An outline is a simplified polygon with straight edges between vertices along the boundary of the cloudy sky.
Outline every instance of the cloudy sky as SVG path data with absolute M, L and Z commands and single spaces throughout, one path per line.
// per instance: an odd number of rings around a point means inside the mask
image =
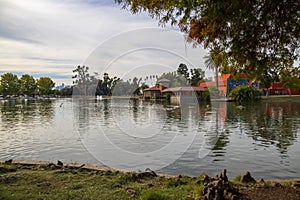
M 134 15 L 115 4 L 113 0 L 6 0 L 0 0 L 0 75 L 6 72 L 10 72 L 20 76 L 25 73 L 31 74 L 36 78 L 43 76 L 51 77 L 58 85 L 62 83 L 72 84 L 72 71 L 76 66 L 85 64 L 91 67 L 91 72 L 97 72 L 102 75 L 104 71 L 125 79 L 134 76 L 145 76 L 153 74 L 159 75 L 163 72 L 172 71 L 182 62 L 187 64 L 191 67 L 204 67 L 203 58 L 205 51 L 200 48 L 196 49 L 185 43 L 184 37 L 177 29 L 168 26 L 164 28 L 158 27 L 158 22 L 145 14 Z

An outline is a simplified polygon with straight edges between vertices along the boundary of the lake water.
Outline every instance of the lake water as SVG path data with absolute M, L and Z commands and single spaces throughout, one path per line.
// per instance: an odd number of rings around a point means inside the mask
M 126 170 L 144 170 L 148 167 L 162 173 L 175 174 L 185 174 L 195 176 L 205 173 L 215 175 L 225 168 L 231 178 L 246 171 L 250 171 L 255 178 L 300 178 L 300 100 L 279 100 L 275 101 L 267 100 L 247 106 L 239 106 L 231 102 L 216 102 L 209 105 L 184 105 L 180 107 L 169 106 L 136 100 L 120 99 L 107 100 L 59 99 L 52 100 L 44 100 L 28 101 L 22 100 L 0 101 L 0 159 L 39 160 L 56 162 L 58 159 L 67 162 L 86 163 L 98 165 L 103 165 Z

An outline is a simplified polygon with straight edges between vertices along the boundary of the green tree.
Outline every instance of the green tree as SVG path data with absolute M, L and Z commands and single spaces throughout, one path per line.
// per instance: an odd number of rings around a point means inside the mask
M 234 65 L 234 68 L 240 71 L 254 71 L 258 75 L 267 69 L 270 68 L 283 66 L 288 63 L 293 62 L 299 57 L 300 39 L 299 12 L 300 0 L 279 1 L 269 0 L 245 1 L 235 0 L 227 1 L 219 0 L 211 1 L 173 0 L 150 0 L 146 1 L 136 0 L 115 0 L 115 2 L 122 5 L 124 9 L 130 10 L 134 14 L 141 12 L 148 12 L 151 17 L 159 19 L 160 24 L 164 25 L 169 22 L 172 25 L 177 25 L 192 39 L 209 49 L 220 49 L 225 55 L 226 63 Z
M 205 72 L 199 68 L 190 69 L 190 73 L 188 72 L 189 70 L 186 64 L 181 63 L 178 67 L 176 71 L 172 72 L 164 73 L 159 77 L 156 79 L 159 80 L 165 78 L 169 80 L 170 80 L 170 87 L 175 87 L 191 85 L 192 86 L 197 86 L 199 82 L 200 81 L 204 80 L 205 74 Z
M 108 73 L 104 73 L 103 78 L 103 80 L 98 80 L 98 83 L 96 93 L 98 95 L 112 95 L 114 93 L 115 95 L 114 89 L 120 79 L 121 78 L 116 77 L 110 78 Z M 119 90 L 121 85 L 121 81 L 119 85 L 118 83 L 118 88 Z
M 247 86 L 248 85 L 243 85 L 235 88 L 229 95 L 231 97 L 236 101 L 240 103 L 248 102 L 252 101 L 256 101 L 260 99 L 261 98 L 261 94 L 260 93 L 256 88 Z
M 269 89 L 271 86 L 273 82 L 278 82 L 279 80 L 276 73 L 270 72 L 271 71 L 266 71 L 256 78 L 260 81 L 260 87 L 262 88 L 266 88 L 267 90 L 266 95 L 268 98 L 269 94 Z
M 1 76 L 0 84 L 1 92 L 4 96 L 11 95 L 18 95 L 20 92 L 20 83 L 18 78 L 17 75 L 10 73 L 6 73 Z
M 290 93 L 289 93 L 291 96 L 291 91 L 295 90 L 300 89 L 300 85 L 299 70 L 296 68 L 292 68 L 288 69 L 282 70 L 280 78 L 281 81 L 285 87 L 290 89 Z
M 199 68 L 194 68 L 196 69 L 191 69 L 190 72 L 191 72 L 190 85 L 193 86 L 198 86 L 198 84 L 199 82 L 204 80 L 205 74 L 205 72 Z
M 159 77 L 158 77 L 157 81 L 158 80 L 165 78 L 169 80 L 170 80 L 170 85 L 168 86 L 172 87 L 176 87 L 181 86 L 181 84 L 178 80 L 178 74 L 175 70 L 174 72 L 170 72 L 164 73 Z
M 82 65 L 84 66 L 79 66 L 81 65 L 77 66 L 77 68 L 73 70 L 73 73 L 77 73 L 72 77 L 74 79 L 73 84 L 84 84 L 88 82 L 90 77 L 89 73 L 88 70 L 89 72 L 89 67 Z
M 63 88 L 60 92 L 60 95 L 62 96 L 69 97 L 67 96 L 72 96 L 73 88 L 74 87 L 67 88 L 69 87 L 67 87 Z
M 21 76 L 20 81 L 21 94 L 24 94 L 29 96 L 33 95 L 37 87 L 35 79 L 31 76 L 27 74 L 25 74 Z
M 218 76 L 219 69 L 223 60 L 222 53 L 220 49 L 221 48 L 216 48 L 211 50 L 209 55 L 205 56 L 204 55 L 205 63 L 206 67 L 209 69 L 214 71 L 215 73 L 216 84 L 216 88 L 219 88 L 219 81 Z
M 88 87 L 90 84 L 90 80 L 89 67 L 82 65 L 84 66 L 77 66 L 77 68 L 73 70 L 73 73 L 77 73 L 72 77 L 74 79 L 72 83 L 76 85 L 76 94 L 81 95 L 87 96 L 88 92 Z
M 40 95 L 48 95 L 52 94 L 53 90 L 54 86 L 55 88 L 55 83 L 53 82 L 51 78 L 47 77 L 42 77 L 37 80 L 37 86 L 39 94 Z
M 272 76 L 269 73 L 265 72 L 260 79 L 261 83 L 260 81 L 260 87 L 262 88 L 266 88 L 267 90 L 266 95 L 268 98 L 269 94 L 269 89 L 274 81 L 273 80 Z
M 90 75 L 89 70 L 89 68 L 90 67 L 82 65 L 84 66 L 77 66 L 77 68 L 73 70 L 73 74 L 74 73 L 76 74 L 72 77 L 73 79 L 73 84 L 75 84 L 75 87 L 73 87 L 73 95 L 86 96 L 95 96 L 97 92 L 98 88 L 97 88 L 99 83 L 98 73 L 94 72 L 94 75 Z
M 187 81 L 189 79 L 189 75 L 188 68 L 186 64 L 180 63 L 177 70 L 178 75 L 179 75 L 183 76 Z
M 136 77 L 134 77 L 132 81 L 131 87 L 131 91 L 133 91 L 132 93 L 134 96 L 139 95 L 140 95 L 140 90 L 139 86 L 141 82 L 142 79 L 141 78 L 139 79 Z M 155 77 L 154 74 L 153 77 Z
M 116 81 L 115 87 L 114 88 L 112 92 L 112 95 L 117 96 L 124 96 L 122 95 L 126 96 L 131 94 L 127 91 L 131 90 L 128 88 L 130 88 L 130 84 L 129 81 L 126 81 L 126 82 L 121 79 L 121 80 Z

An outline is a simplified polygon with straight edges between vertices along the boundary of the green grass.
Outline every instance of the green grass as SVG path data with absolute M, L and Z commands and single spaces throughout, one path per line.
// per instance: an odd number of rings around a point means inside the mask
M 280 182 L 280 184 L 284 187 L 291 187 L 293 183 L 291 181 L 287 181 L 285 182 Z
M 243 176 L 240 175 L 238 175 L 235 177 L 234 178 L 232 181 L 232 182 L 237 183 L 241 183 L 241 177 Z
M 197 181 L 200 177 L 192 178 L 186 176 L 170 178 L 164 177 L 139 177 L 134 173 L 129 173 L 114 171 L 102 171 L 79 169 L 66 168 L 62 169 L 52 170 L 46 166 L 26 166 L 10 164 L 0 165 L 0 199 L 149 199 L 193 199 L 201 196 L 202 184 Z
M 271 95 L 267 97 L 266 96 L 262 96 L 263 101 L 278 102 L 283 102 L 298 101 L 300 100 L 300 96 L 295 96 L 283 95 L 279 96 L 281 95 L 275 96 L 277 95 L 273 96 Z
M 151 190 L 146 191 L 142 194 L 141 199 L 148 200 L 167 200 L 169 199 L 168 196 L 157 192 L 155 190 L 151 189 Z
M 67 199 L 84 199 L 115 199 L 160 200 L 168 199 L 173 200 L 180 199 L 184 200 L 203 199 L 202 192 L 204 185 L 204 174 L 200 176 L 192 178 L 188 176 L 169 177 L 163 176 L 156 177 L 146 176 L 142 176 L 142 174 L 131 172 L 125 172 L 106 170 L 97 170 L 69 167 L 65 167 L 62 169 L 52 169 L 45 165 L 4 164 L 0 164 L 0 200 L 5 199 L 52 199 L 62 200 Z M 263 188 L 271 187 L 276 188 L 274 181 L 267 181 L 264 183 L 240 183 L 241 176 L 240 175 L 230 182 L 237 187 L 249 186 L 258 188 L 265 187 Z M 290 181 L 279 182 L 283 187 L 290 187 L 294 182 Z

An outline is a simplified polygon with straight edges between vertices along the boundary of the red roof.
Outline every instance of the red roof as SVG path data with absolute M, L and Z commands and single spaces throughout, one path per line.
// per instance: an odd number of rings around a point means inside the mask
M 202 87 L 194 87 L 196 86 L 192 87 L 187 86 L 185 87 L 181 87 L 167 88 L 162 91 L 163 93 L 166 92 L 170 92 L 185 91 L 204 91 L 204 88 Z
M 205 88 L 209 87 L 216 86 L 216 82 L 201 82 L 200 84 L 199 82 L 199 86 Z M 218 84 L 220 88 L 222 86 L 226 86 L 227 85 L 227 81 L 219 80 Z
M 146 91 L 160 91 L 160 86 L 153 86 L 153 87 L 145 89 L 143 90 Z
M 277 82 L 273 83 L 272 82 L 272 86 L 271 84 L 270 89 L 285 89 L 283 85 L 283 83 Z

